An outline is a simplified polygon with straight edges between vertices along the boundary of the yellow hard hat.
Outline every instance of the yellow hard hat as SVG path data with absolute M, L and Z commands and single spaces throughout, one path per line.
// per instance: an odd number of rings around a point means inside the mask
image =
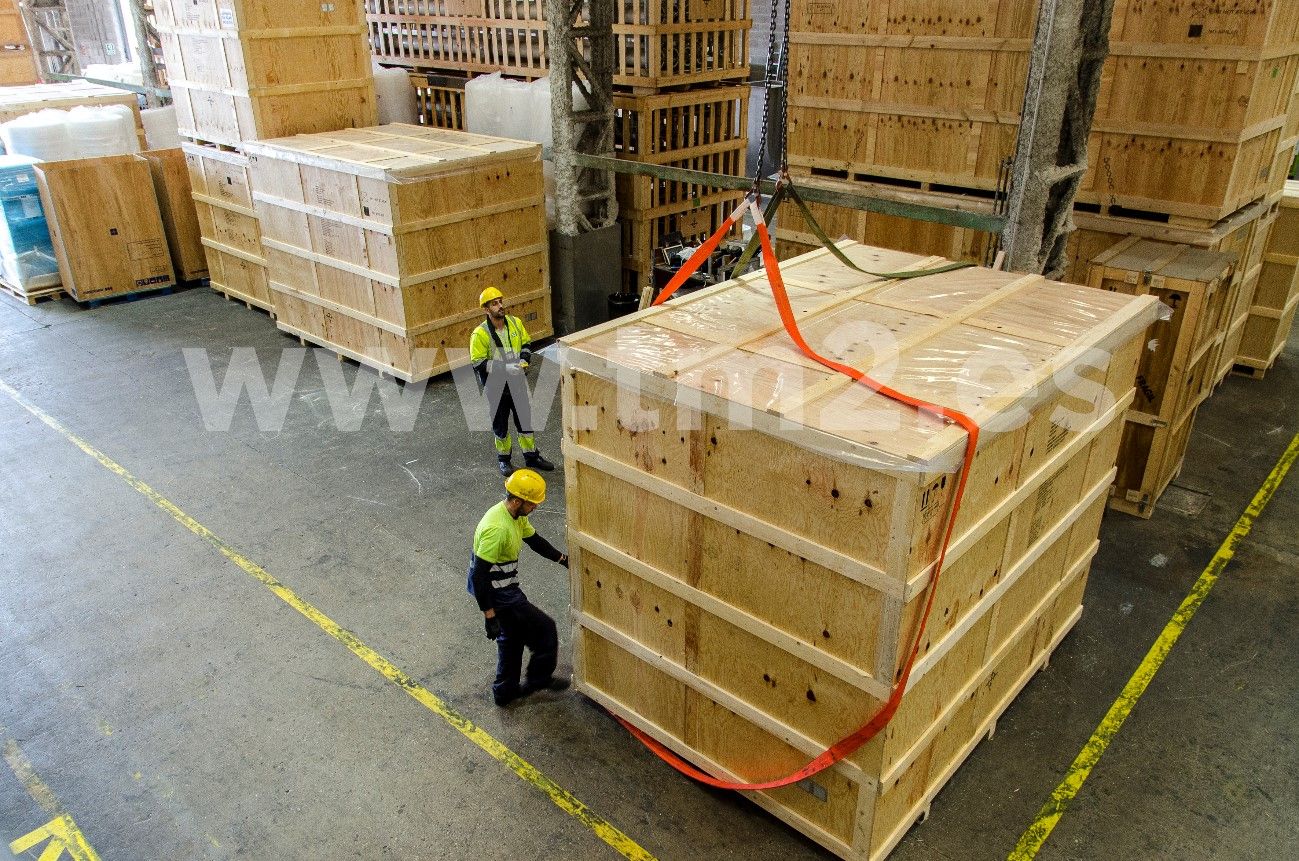
M 505 487 L 508 493 L 533 504 L 539 505 L 545 501 L 546 484 L 540 474 L 530 469 L 517 469 L 505 480 Z
M 496 299 L 503 298 L 503 293 L 495 287 L 489 287 L 482 291 L 479 298 L 480 306 L 484 306 Z

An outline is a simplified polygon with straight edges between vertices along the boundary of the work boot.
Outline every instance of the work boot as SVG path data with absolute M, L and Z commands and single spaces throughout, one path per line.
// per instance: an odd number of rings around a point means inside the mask
M 534 470 L 551 471 L 555 470 L 555 465 L 546 459 L 537 451 L 525 453 L 524 457 L 526 466 Z
M 508 477 L 512 475 L 515 469 L 509 456 L 500 456 L 498 459 L 498 465 L 500 473 L 504 477 Z
M 569 678 L 557 677 L 553 677 L 545 682 L 535 682 L 527 681 L 521 688 L 519 696 L 526 696 L 539 691 L 547 690 L 557 692 L 567 690 L 571 685 Z

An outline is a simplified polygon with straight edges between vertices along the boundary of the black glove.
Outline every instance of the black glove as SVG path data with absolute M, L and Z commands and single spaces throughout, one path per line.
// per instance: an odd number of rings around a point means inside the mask
M 501 633 L 501 627 L 499 619 L 494 616 L 492 617 L 485 617 L 485 629 L 486 635 L 489 640 L 497 640 Z
M 557 562 L 567 569 L 569 566 L 569 558 L 567 554 L 562 554 Z

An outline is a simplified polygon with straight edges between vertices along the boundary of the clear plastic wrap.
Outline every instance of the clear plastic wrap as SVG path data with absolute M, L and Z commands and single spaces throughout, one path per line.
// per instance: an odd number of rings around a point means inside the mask
M 1081 370 L 1108 363 L 1108 353 L 1138 336 L 1156 317 L 1156 303 L 1148 297 L 1131 297 L 987 269 L 967 269 L 891 283 L 859 273 L 830 258 L 838 273 L 825 263 L 826 255 L 810 255 L 785 263 L 785 281 L 801 333 L 815 353 L 863 371 L 878 382 L 917 398 L 974 415 L 988 427 L 988 437 L 1025 419 L 1030 410 L 1078 382 L 1094 385 Z M 766 279 L 758 273 L 634 315 L 623 322 L 566 338 L 557 360 L 616 383 L 633 402 L 642 394 L 728 419 L 731 423 L 787 438 L 839 460 L 885 471 L 953 471 L 960 466 L 964 433 L 930 412 L 908 408 L 801 353 L 783 328 Z M 862 247 L 847 246 L 856 259 L 867 256 Z

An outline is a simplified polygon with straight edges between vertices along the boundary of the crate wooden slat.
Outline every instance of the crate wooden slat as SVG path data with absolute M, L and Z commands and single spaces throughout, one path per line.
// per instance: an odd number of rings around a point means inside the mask
M 466 362 L 469 335 L 483 317 L 476 297 L 487 286 L 502 288 L 512 313 L 521 317 L 536 340 L 552 334 L 540 145 L 412 125 L 394 124 L 246 144 L 267 269 L 280 328 L 407 380 L 424 379 Z
M 534 79 L 548 74 L 548 34 L 541 0 L 364 0 L 373 55 L 385 64 L 402 65 L 426 71 L 501 72 Z M 682 3 L 659 0 L 636 0 L 614 4 L 615 84 L 643 90 L 701 84 L 748 78 L 749 0 L 694 0 Z
M 1109 506 L 1139 516 L 1150 518 L 1161 494 L 1179 471 L 1198 406 L 1209 396 L 1218 380 L 1218 360 L 1230 321 L 1229 300 L 1238 262 L 1236 255 L 1130 237 L 1093 259 L 1089 277 L 1090 287 L 1131 295 L 1153 295 L 1170 309 L 1170 316 L 1151 325 L 1138 367 L 1133 403 L 1128 412 L 1118 458 L 1118 473 Z
M 1286 182 L 1285 192 L 1279 202 L 1279 210 L 1270 233 L 1257 287 L 1248 310 L 1248 314 L 1234 362 L 1251 370 L 1249 375 L 1258 378 L 1271 368 L 1287 342 L 1299 305 L 1299 182 Z
M 964 433 L 929 422 L 800 356 L 784 332 L 760 272 L 562 339 L 565 456 L 576 684 L 579 690 L 714 774 L 759 780 L 790 771 L 864 723 L 888 695 L 926 592 L 962 449 Z M 991 429 L 981 445 L 916 673 L 889 728 L 858 752 L 807 784 L 748 797 L 843 858 L 879 859 L 889 852 L 1076 620 L 1145 328 L 1154 318 L 1155 302 L 980 268 L 894 283 L 854 273 L 822 250 L 785 263 L 785 278 L 801 328 L 814 347 L 915 395 L 963 406 Z M 1048 382 L 1078 363 L 1091 346 L 1112 358 L 1082 372 L 1092 385 L 1077 422 L 1051 416 L 1065 396 Z M 940 260 L 843 242 L 843 251 L 868 270 L 923 268 Z M 1023 366 L 966 389 L 963 360 L 1002 348 L 1015 351 Z
M 232 0 L 220 3 L 168 0 L 157 5 L 158 23 L 181 135 L 234 147 L 244 141 L 375 124 L 377 107 L 363 15 L 357 3 L 321 3 L 314 0 Z
M 137 155 L 126 155 L 58 162 L 43 162 L 34 166 L 64 289 L 78 301 L 98 300 L 174 285 L 175 278 L 149 164 Z

